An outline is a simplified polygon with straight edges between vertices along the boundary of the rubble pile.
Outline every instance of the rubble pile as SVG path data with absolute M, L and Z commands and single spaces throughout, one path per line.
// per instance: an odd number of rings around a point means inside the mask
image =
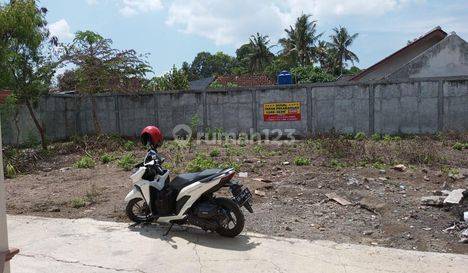
M 456 211 L 460 211 L 460 209 L 463 209 L 464 200 L 468 197 L 468 190 L 463 189 L 435 191 L 433 196 L 426 196 L 421 198 L 421 204 L 427 206 L 432 206 L 443 207 L 447 209 L 452 209 Z M 455 231 L 461 231 L 460 236 L 460 243 L 468 243 L 468 211 L 459 212 L 460 216 L 460 220 L 454 222 L 453 225 L 443 231 L 447 233 Z

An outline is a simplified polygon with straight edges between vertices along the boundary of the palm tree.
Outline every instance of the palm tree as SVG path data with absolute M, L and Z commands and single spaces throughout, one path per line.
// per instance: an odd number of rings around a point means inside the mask
M 325 69 L 328 64 L 329 52 L 329 45 L 326 41 L 320 40 L 322 41 L 319 41 L 315 49 L 316 57 L 317 55 L 317 60 L 322 68 Z
M 249 61 L 250 70 L 253 72 L 263 71 L 266 66 L 270 63 L 274 55 L 270 50 L 273 47 L 268 44 L 270 43 L 269 36 L 264 36 L 256 32 L 256 35 L 252 35 L 250 39 L 250 51 L 247 57 Z
M 322 34 L 317 34 L 317 21 L 313 20 L 310 20 L 311 15 L 306 15 L 304 14 L 298 17 L 294 26 L 290 26 L 290 28 L 285 30 L 287 37 L 279 40 L 279 43 L 282 45 L 283 49 L 281 53 L 292 58 L 294 62 L 298 62 L 302 65 L 308 65 L 312 63 L 316 60 L 315 44 L 321 36 Z
M 359 59 L 356 54 L 349 50 L 349 48 L 357 37 L 358 33 L 350 35 L 345 27 L 333 28 L 334 34 L 330 36 L 331 40 L 330 47 L 334 50 L 336 59 L 337 65 L 342 75 L 343 70 L 346 66 L 346 62 L 350 61 L 354 66 L 354 61 L 359 62 Z

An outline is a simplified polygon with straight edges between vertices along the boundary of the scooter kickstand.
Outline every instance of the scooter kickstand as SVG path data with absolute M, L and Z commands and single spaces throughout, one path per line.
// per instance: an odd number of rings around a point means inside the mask
M 168 235 L 172 228 L 174 224 L 175 223 L 171 223 L 171 224 L 164 235 L 163 234 L 164 237 Z

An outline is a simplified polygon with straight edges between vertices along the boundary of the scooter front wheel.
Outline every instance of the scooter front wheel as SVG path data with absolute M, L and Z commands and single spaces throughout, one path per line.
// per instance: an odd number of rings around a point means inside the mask
M 139 198 L 134 198 L 128 202 L 125 210 L 128 218 L 132 221 L 136 223 L 149 222 L 150 220 L 150 210 L 147 204 L 143 199 Z

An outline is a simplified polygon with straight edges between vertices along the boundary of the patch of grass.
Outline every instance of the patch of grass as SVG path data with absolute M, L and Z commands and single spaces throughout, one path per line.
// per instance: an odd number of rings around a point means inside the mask
M 135 143 L 134 142 L 129 140 L 130 141 L 125 142 L 123 146 L 126 151 L 130 151 L 134 150 L 135 146 Z
M 336 159 L 332 159 L 331 161 L 330 159 L 330 167 L 336 168 L 337 169 L 341 169 L 347 167 L 347 164 Z
M 449 176 L 458 175 L 460 171 L 458 170 L 460 169 L 455 168 L 445 165 L 441 167 L 441 172 L 444 173 L 444 174 Z
M 214 149 L 210 152 L 210 156 L 212 157 L 216 157 L 220 156 L 220 150 L 218 149 Z
M 459 150 L 460 151 L 464 149 L 468 149 L 468 141 L 467 143 L 457 142 L 451 147 L 455 150 Z
M 354 157 L 361 154 L 363 150 L 362 144 L 361 142 L 357 143 L 357 142 L 353 143 L 352 141 L 347 139 L 334 137 L 326 138 L 321 140 L 321 147 L 322 147 L 321 151 L 331 158 L 337 158 Z
M 257 155 L 261 155 L 263 154 L 265 150 L 264 146 L 257 144 L 255 146 L 254 144 L 253 150 Z
M 354 137 L 355 140 L 362 141 L 366 139 L 366 134 L 363 132 L 358 132 Z
M 87 155 L 82 157 L 76 162 L 75 161 L 74 167 L 77 168 L 85 169 L 90 168 L 94 168 L 96 164 L 94 160 L 94 159 Z
M 442 163 L 446 161 L 442 155 L 433 147 L 425 143 L 410 141 L 412 142 L 400 142 L 396 148 L 397 156 L 398 161 L 405 161 L 411 164 L 421 164 L 432 165 L 436 163 Z
M 371 135 L 371 139 L 374 141 L 379 141 L 383 138 L 382 137 L 379 133 L 375 133 Z
M 382 169 L 386 169 L 387 167 L 387 165 L 381 162 L 375 162 L 371 164 L 372 168 L 380 170 Z
M 229 168 L 233 168 L 237 171 L 240 171 L 241 165 L 240 163 L 232 161 L 227 161 L 229 162 L 223 162 L 225 163 L 218 164 L 217 168 L 225 169 Z
M 206 169 L 216 168 L 217 167 L 217 163 L 211 158 L 203 154 L 197 154 L 195 158 L 188 163 L 187 167 L 187 171 L 190 172 L 199 172 Z
M 101 156 L 100 160 L 103 164 L 107 164 L 115 160 L 115 157 L 113 155 L 106 153 Z
M 310 165 L 311 163 L 310 159 L 303 157 L 299 157 L 301 156 L 294 158 L 294 164 L 298 166 L 303 166 Z
M 229 156 L 238 156 L 242 155 L 243 151 L 244 150 L 240 147 L 236 147 L 232 145 L 227 144 L 225 145 L 226 151 L 226 155 Z
M 394 142 L 400 141 L 402 138 L 399 136 L 394 136 L 386 134 L 385 136 L 384 134 L 383 140 L 389 142 L 393 141 Z
M 82 197 L 77 197 L 73 198 L 70 202 L 70 205 L 74 208 L 81 208 L 86 206 L 86 200 Z
M 136 163 L 136 161 L 135 156 L 132 154 L 127 154 L 117 161 L 117 165 L 126 171 L 131 171 Z
M 15 168 L 11 163 L 7 163 L 5 171 L 5 174 L 6 178 L 14 178 L 16 176 L 17 172 Z

